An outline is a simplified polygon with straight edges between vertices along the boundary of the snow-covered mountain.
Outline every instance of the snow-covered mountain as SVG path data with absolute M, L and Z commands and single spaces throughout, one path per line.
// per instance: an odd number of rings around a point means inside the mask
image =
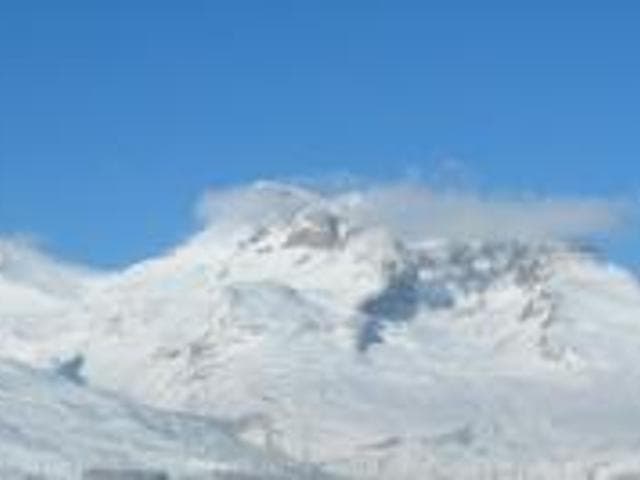
M 32 257 L 5 243 L 0 262 L 0 346 L 5 357 L 54 372 L 78 389 L 100 389 L 153 408 L 222 419 L 235 442 L 274 458 L 290 458 L 354 478 L 424 478 L 438 474 L 461 478 L 583 478 L 608 478 L 640 471 L 640 351 L 640 286 L 634 276 L 568 243 L 550 240 L 406 238 L 367 214 L 365 200 L 354 193 L 325 195 L 285 185 L 260 183 L 230 205 L 219 220 L 170 253 L 106 275 L 75 271 L 58 278 L 57 270 L 20 267 Z M 187 435 L 171 441 L 189 443 Z M 114 409 L 116 419 L 127 416 Z

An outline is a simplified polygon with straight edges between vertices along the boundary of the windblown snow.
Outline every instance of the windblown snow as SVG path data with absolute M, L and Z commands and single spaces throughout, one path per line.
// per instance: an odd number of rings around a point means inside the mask
M 38 474 L 74 479 L 90 468 L 142 468 L 182 477 L 230 470 L 263 478 L 309 478 L 321 471 L 344 478 L 422 479 L 427 478 L 640 478 L 640 285 L 633 275 L 568 242 L 552 239 L 405 237 L 383 222 L 372 222 L 358 193 L 324 194 L 285 185 L 260 182 L 235 200 L 219 220 L 167 254 L 116 272 L 96 274 L 56 264 L 8 241 L 0 244 L 0 399 L 0 475 Z M 262 215 L 245 204 L 264 205 Z

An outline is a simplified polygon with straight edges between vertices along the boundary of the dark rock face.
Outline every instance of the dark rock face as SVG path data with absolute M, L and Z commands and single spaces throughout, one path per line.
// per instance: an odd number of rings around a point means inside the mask
M 294 247 L 301 246 L 315 248 L 334 248 L 340 241 L 340 219 L 336 216 L 329 213 L 320 211 L 321 212 L 309 212 L 295 220 L 292 230 L 285 243 L 285 247 Z
M 412 317 L 416 314 L 418 306 L 419 292 L 415 274 L 408 273 L 392 281 L 384 290 L 374 297 L 367 300 L 360 306 L 360 311 L 370 316 L 384 318 L 396 321 L 406 320 Z
M 82 375 L 82 371 L 85 361 L 84 357 L 78 353 L 71 358 L 62 362 L 56 366 L 55 372 L 60 375 L 73 382 L 80 385 L 84 385 L 86 381 Z
M 382 331 L 387 323 L 401 322 L 408 321 L 416 315 L 419 307 L 420 295 L 416 271 L 410 270 L 393 279 L 385 289 L 377 295 L 365 301 L 358 309 L 369 318 L 361 327 L 357 340 L 357 349 L 361 352 L 366 351 L 371 345 L 382 342 Z
M 441 248 L 423 251 L 410 258 L 408 263 L 394 266 L 389 272 L 390 279 L 383 290 L 360 305 L 359 310 L 367 319 L 361 326 L 357 339 L 357 350 L 363 352 L 373 345 L 382 342 L 384 327 L 390 324 L 409 321 L 422 309 L 433 311 L 455 307 L 457 300 L 469 294 L 481 295 L 499 282 L 506 281 L 514 282 L 521 290 L 540 291 L 542 296 L 536 303 L 528 306 L 521 320 L 534 316 L 551 317 L 545 313 L 552 301 L 544 296 L 543 286 L 549 274 L 552 251 L 543 246 L 532 247 L 515 242 L 454 244 Z

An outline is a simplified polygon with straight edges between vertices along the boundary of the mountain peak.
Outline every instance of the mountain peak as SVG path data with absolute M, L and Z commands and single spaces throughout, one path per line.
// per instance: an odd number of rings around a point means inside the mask
M 224 417 L 252 442 L 299 459 L 313 458 L 345 474 L 344 459 L 390 466 L 412 451 L 411 466 L 424 473 L 423 458 L 473 468 L 474 462 L 499 461 L 505 454 L 538 458 L 565 451 L 591 469 L 594 447 L 607 445 L 603 455 L 636 455 L 640 412 L 631 387 L 618 393 L 632 379 L 640 378 L 637 313 L 640 309 L 640 286 L 631 275 L 566 242 L 466 236 L 404 235 L 390 223 L 376 221 L 361 208 L 369 200 L 356 194 L 328 195 L 267 181 L 239 192 L 209 197 L 210 222 L 203 232 L 169 254 L 112 274 L 66 302 L 43 302 L 36 308 L 17 308 L 15 304 L 34 303 L 34 296 L 9 286 L 0 293 L 13 298 L 13 306 L 0 302 L 0 347 L 6 356 L 65 373 L 88 388 L 97 386 L 158 407 Z M 3 274 L 51 284 L 61 271 L 13 257 L 11 251 L 3 259 Z M 621 405 L 627 426 L 607 407 L 612 398 Z M 574 412 L 582 410 L 581 419 L 597 419 L 576 426 Z M 400 478 L 395 470 L 385 470 L 381 478 Z

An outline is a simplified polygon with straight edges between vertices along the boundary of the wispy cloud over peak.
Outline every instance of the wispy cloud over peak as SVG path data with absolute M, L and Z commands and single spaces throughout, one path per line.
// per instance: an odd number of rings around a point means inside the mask
M 266 223 L 285 220 L 301 209 L 323 207 L 335 210 L 360 226 L 375 226 L 387 228 L 400 238 L 410 241 L 419 241 L 432 238 L 467 239 L 500 239 L 561 240 L 580 239 L 595 235 L 610 234 L 624 227 L 632 210 L 629 202 L 619 199 L 568 196 L 536 197 L 521 195 L 495 195 L 466 191 L 434 188 L 418 181 L 403 181 L 369 184 L 361 182 L 347 182 L 343 188 L 324 188 L 318 184 L 312 187 L 284 183 L 262 182 L 220 190 L 211 190 L 204 195 L 197 207 L 198 216 L 210 227 L 240 223 Z

